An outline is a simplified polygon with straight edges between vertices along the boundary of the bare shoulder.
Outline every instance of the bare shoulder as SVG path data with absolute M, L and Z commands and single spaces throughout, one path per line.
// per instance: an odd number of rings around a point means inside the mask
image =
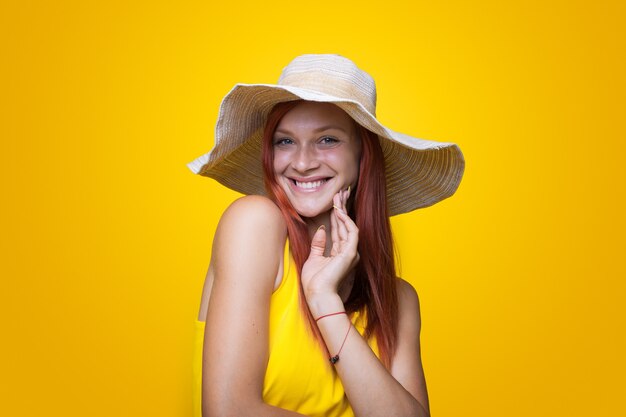
M 401 326 L 408 324 L 412 327 L 417 327 L 418 332 L 421 321 L 419 297 L 413 286 L 408 282 L 401 278 L 397 278 L 396 281 L 399 309 L 399 315 Z
M 269 214 L 273 213 L 280 216 L 280 210 L 276 204 L 268 198 L 264 196 L 258 195 L 246 195 L 236 200 L 227 208 L 226 212 L 234 210 L 245 210 L 262 211 L 262 214 Z
M 287 233 L 286 224 L 279 208 L 268 198 L 260 196 L 245 196 L 235 201 L 226 209 L 219 222 L 214 238 L 212 258 L 211 262 L 216 274 L 224 277 L 237 276 L 239 280 L 249 278 L 254 281 L 260 275 L 268 278 L 261 281 L 273 283 L 278 271 Z
M 214 236 L 213 247 L 210 264 L 205 280 L 202 293 L 198 318 L 202 322 L 206 317 L 217 270 L 220 278 L 228 277 L 231 272 L 238 275 L 237 280 L 241 282 L 247 279 L 258 279 L 258 276 L 242 269 L 248 266 L 252 266 L 254 271 L 268 277 L 266 281 L 262 279 L 258 282 L 272 284 L 280 272 L 279 266 L 282 259 L 283 248 L 286 237 L 286 226 L 279 208 L 268 198 L 260 196 L 246 196 L 236 200 L 226 209 L 221 218 Z
M 263 196 L 253 195 L 248 195 L 235 200 L 225 211 L 222 216 L 220 223 L 228 222 L 226 223 L 234 222 L 246 225 L 257 224 L 265 226 L 276 226 L 286 228 L 285 223 L 280 210 L 277 205 L 268 198 Z
M 235 201 L 226 209 L 221 218 L 215 236 L 216 242 L 225 237 L 236 237 L 246 239 L 254 238 L 273 239 L 283 240 L 286 235 L 286 225 L 280 209 L 271 200 L 266 197 L 254 195 L 241 197 Z
M 419 309 L 419 298 L 417 293 L 413 286 L 410 283 L 403 279 L 398 277 L 396 280 L 396 283 L 400 306 L 411 307 Z

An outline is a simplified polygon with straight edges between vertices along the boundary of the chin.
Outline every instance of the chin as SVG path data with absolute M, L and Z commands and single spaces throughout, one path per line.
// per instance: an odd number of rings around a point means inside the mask
M 328 207 L 324 206 L 312 207 L 302 207 L 294 206 L 297 213 L 301 216 L 305 218 L 314 218 L 319 216 L 330 211 L 332 207 L 332 204 Z

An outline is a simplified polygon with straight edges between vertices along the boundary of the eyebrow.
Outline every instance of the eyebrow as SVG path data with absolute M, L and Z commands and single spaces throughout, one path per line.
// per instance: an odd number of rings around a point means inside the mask
M 326 126 L 321 126 L 317 128 L 313 129 L 313 133 L 317 133 L 322 132 L 328 130 L 338 130 L 345 133 L 345 134 L 349 134 L 352 132 L 347 131 L 343 128 L 337 125 L 324 125 Z M 291 135 L 293 133 L 286 129 L 282 128 L 277 128 L 279 129 L 276 129 L 275 133 L 279 133 Z

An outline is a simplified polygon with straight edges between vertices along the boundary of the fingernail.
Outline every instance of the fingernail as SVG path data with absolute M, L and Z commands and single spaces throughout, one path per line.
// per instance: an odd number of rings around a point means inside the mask
M 325 225 L 320 225 L 322 226 L 319 226 L 316 232 L 320 230 L 325 230 Z
M 349 194 L 351 190 L 351 186 L 349 185 L 347 190 L 348 192 Z
M 335 205 L 332 206 L 339 211 L 343 212 L 343 210 L 339 207 Z

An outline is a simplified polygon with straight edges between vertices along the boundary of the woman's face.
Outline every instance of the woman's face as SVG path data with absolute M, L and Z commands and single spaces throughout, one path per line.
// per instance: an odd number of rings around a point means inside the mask
M 340 108 L 330 103 L 302 102 L 287 113 L 281 120 L 277 127 L 273 137 L 274 160 L 273 165 L 278 184 L 282 187 L 294 208 L 303 217 L 312 218 L 329 211 L 332 207 L 332 196 L 339 191 L 355 185 L 358 177 L 361 146 L 354 121 Z

